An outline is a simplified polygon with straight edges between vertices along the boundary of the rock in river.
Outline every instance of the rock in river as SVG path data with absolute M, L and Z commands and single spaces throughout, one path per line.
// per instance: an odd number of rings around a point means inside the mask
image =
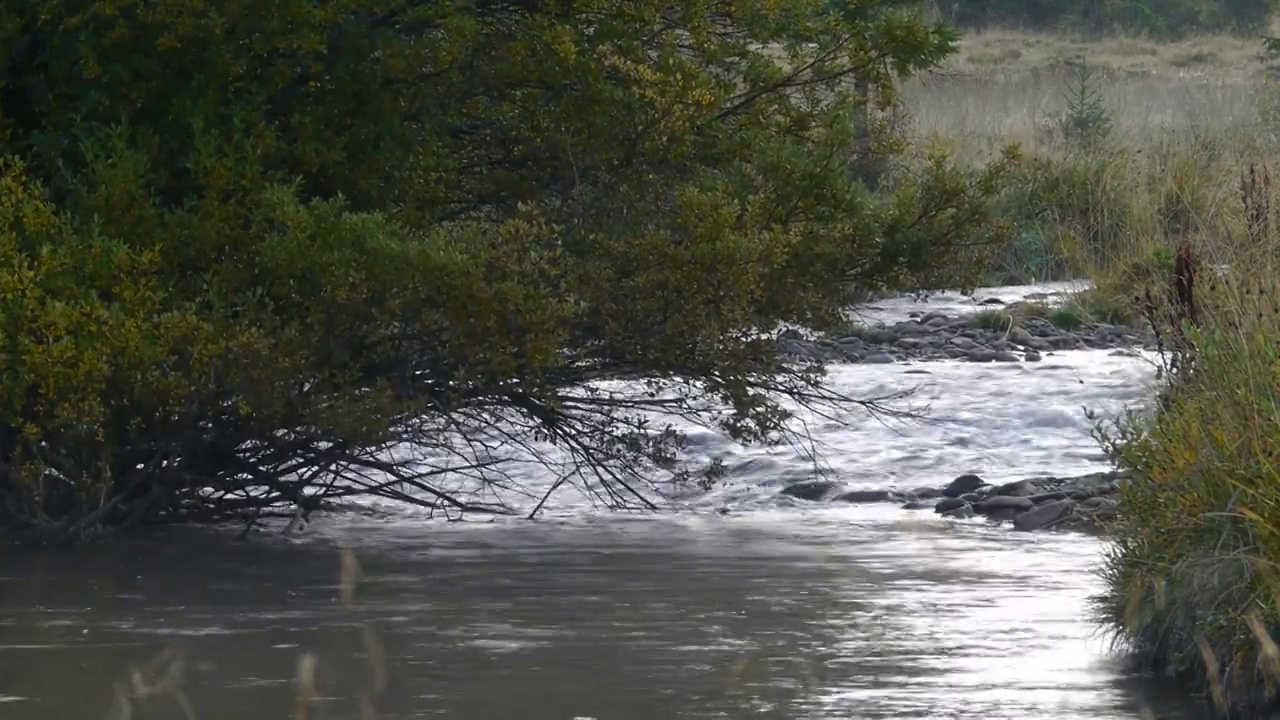
M 967 493 L 973 492 L 987 484 L 982 478 L 975 474 L 965 474 L 956 478 L 942 491 L 945 496 L 949 498 L 956 498 Z
M 902 496 L 891 490 L 852 490 L 838 495 L 833 499 L 838 502 L 859 503 L 888 502 L 897 502 L 902 500 Z
M 811 480 L 794 483 L 783 489 L 781 494 L 800 499 L 814 501 L 821 500 L 837 488 L 837 483 L 823 480 Z
M 1025 512 L 1020 513 L 1013 519 L 1013 525 L 1016 530 L 1025 531 L 1034 531 L 1047 528 L 1071 514 L 1075 504 L 1072 500 L 1055 500 Z

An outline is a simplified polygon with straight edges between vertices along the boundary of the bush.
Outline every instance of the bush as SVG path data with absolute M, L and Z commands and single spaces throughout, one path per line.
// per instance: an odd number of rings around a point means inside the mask
M 674 433 L 647 427 L 641 410 L 688 412 L 706 397 L 728 410 L 698 417 L 748 441 L 776 439 L 786 426 L 777 398 L 840 401 L 816 385 L 817 373 L 784 368 L 768 335 L 782 325 L 835 324 L 849 288 L 972 283 L 999 233 L 987 210 L 1000 173 L 960 171 L 938 158 L 873 195 L 856 178 L 853 78 L 880 103 L 893 103 L 897 78 L 938 63 L 954 46 L 954 34 L 899 11 L 827 12 L 824 0 L 694 5 L 644 1 L 444 4 L 358 0 L 346 3 L 50 0 L 39 4 L 8 2 L 0 36 L 7 54 L 0 92 L 0 374 L 0 523 L 65 534 L 152 522 L 250 520 L 354 493 L 372 493 L 430 508 L 478 507 L 438 481 L 446 471 L 493 492 L 493 460 L 472 441 L 501 426 L 507 446 L 548 439 L 566 450 L 611 503 L 647 502 L 635 480 L 670 452 Z M 655 387 L 647 401 L 590 395 L 583 384 L 641 376 Z M 407 446 L 450 460 L 439 467 L 392 460 L 386 449 Z M 689 404 L 672 406 L 658 391 L 677 383 Z
M 1113 528 L 1113 545 L 1104 562 L 1105 594 L 1097 600 L 1102 622 L 1148 667 L 1198 682 L 1221 708 L 1258 712 L 1276 705 L 1280 658 L 1274 639 L 1280 623 L 1280 469 L 1280 356 L 1275 339 L 1280 331 L 1280 303 L 1274 278 L 1280 245 L 1274 235 L 1256 243 L 1249 252 L 1230 242 L 1231 271 L 1224 277 L 1202 265 L 1195 281 L 1198 325 L 1158 292 L 1151 294 L 1146 313 L 1160 332 L 1166 352 L 1158 401 L 1149 412 L 1130 415 L 1114 427 L 1100 429 L 1100 440 L 1129 479 L 1120 490 L 1121 521 Z

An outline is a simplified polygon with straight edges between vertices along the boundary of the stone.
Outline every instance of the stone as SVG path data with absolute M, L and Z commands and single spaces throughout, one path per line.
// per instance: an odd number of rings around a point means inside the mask
M 995 360 L 997 356 L 997 351 L 986 348 L 974 348 L 968 352 L 967 359 L 971 362 L 990 362 Z
M 1070 500 L 1057 500 L 1036 507 L 1030 510 L 1018 514 L 1013 521 L 1014 530 L 1030 532 L 1047 528 L 1071 514 L 1075 506 L 1074 502 Z
M 1087 513 L 1096 519 L 1112 519 L 1118 515 L 1119 505 L 1119 501 L 1113 498 L 1097 496 L 1088 499 L 1080 503 L 1078 507 L 1080 511 Z
M 1029 480 L 1020 480 L 1001 485 L 996 488 L 994 495 L 998 496 L 1027 497 L 1037 494 L 1040 490 Z
M 1057 500 L 1067 499 L 1071 498 L 1068 493 L 1060 491 L 1050 491 L 1027 496 L 1026 499 L 1030 500 L 1033 504 L 1037 505 Z
M 975 474 L 965 474 L 957 477 L 943 489 L 942 494 L 948 498 L 957 498 L 966 493 L 972 492 L 987 484 L 982 478 Z
M 895 362 L 895 358 L 890 354 L 882 352 L 878 352 L 870 354 L 863 358 L 862 362 L 869 364 L 891 364 Z
M 1025 351 L 1023 359 L 1027 362 L 1038 362 L 1042 360 L 1042 356 L 1039 351 L 1031 350 Z
M 921 500 L 935 499 L 943 496 L 942 489 L 930 487 L 918 487 L 909 491 L 910 495 L 915 498 Z
M 941 325 L 949 324 L 950 320 L 947 315 L 939 311 L 931 311 L 924 314 L 919 320 L 921 324 L 930 325 L 932 322 Z
M 1074 499 L 1080 501 L 1097 496 L 1116 494 L 1119 488 L 1116 474 L 1112 472 L 1102 472 L 1068 479 L 1062 489 Z
M 963 506 L 968 506 L 967 502 L 957 497 L 950 497 L 940 500 L 934 507 L 935 513 L 944 514 L 950 511 Z
M 917 510 L 929 507 L 928 503 L 917 500 L 912 500 L 902 505 L 900 509 L 907 510 Z
M 995 353 L 994 360 L 997 362 L 1019 362 L 1020 358 L 1016 355 L 1006 350 L 1000 350 Z
M 1024 511 L 1029 510 L 1035 507 L 1035 503 L 1030 497 L 1008 496 L 996 495 L 987 498 L 979 505 L 975 506 L 975 510 L 988 513 L 998 510 L 1007 509 L 1011 509 L 1015 511 Z
M 1015 327 L 1010 331 L 1008 336 L 1011 341 L 1020 345 L 1027 345 L 1034 340 L 1033 336 L 1024 328 L 1020 327 Z
M 984 513 L 988 520 L 994 522 L 1003 522 L 1012 520 L 1018 515 L 1019 510 L 1012 508 L 1001 508 Z
M 969 350 L 974 349 L 978 344 L 970 338 L 962 336 L 958 336 L 950 339 L 949 343 L 954 346 L 963 350 Z
M 964 503 L 963 505 L 950 509 L 942 513 L 944 517 L 964 519 L 973 517 L 975 513 L 971 505 Z
M 810 360 L 813 356 L 813 350 L 801 341 L 789 339 L 785 339 L 780 342 L 779 346 L 781 354 L 794 356 Z
M 857 503 L 894 502 L 902 500 L 898 494 L 890 490 L 851 490 L 838 495 L 833 499 L 838 502 Z
M 803 500 L 816 501 L 821 500 L 837 488 L 837 483 L 830 481 L 816 480 L 798 482 L 788 486 L 782 490 L 781 494 Z

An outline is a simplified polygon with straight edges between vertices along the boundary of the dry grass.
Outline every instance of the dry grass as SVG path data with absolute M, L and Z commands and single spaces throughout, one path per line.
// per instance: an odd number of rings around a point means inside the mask
M 1133 38 L 1110 38 L 1088 43 L 1069 37 L 995 30 L 966 36 L 957 55 L 940 71 L 908 82 L 902 92 L 911 134 L 921 141 L 937 145 L 963 158 L 982 160 L 994 157 L 1002 146 L 1017 141 L 1027 152 L 1055 152 L 1062 149 L 1053 129 L 1055 119 L 1066 110 L 1065 92 L 1076 64 L 1085 61 L 1103 80 L 1100 90 L 1114 120 L 1116 139 L 1121 146 L 1138 147 L 1156 140 L 1252 131 L 1272 72 L 1264 60 L 1260 40 L 1224 36 L 1204 37 L 1175 43 Z
M 1280 158 L 1280 83 L 1263 59 L 1261 39 L 1214 36 L 1172 43 L 1130 38 L 1111 38 L 1089 43 L 1066 37 L 995 30 L 966 37 L 958 55 L 944 71 L 906 83 L 902 95 L 901 126 L 919 150 L 944 150 L 962 162 L 983 163 L 993 160 L 1010 144 L 1018 144 L 1028 162 L 1010 187 L 1002 212 L 1020 229 L 1015 242 L 998 260 L 1000 277 L 1015 281 L 1113 275 L 1121 285 L 1130 282 L 1130 270 L 1158 250 L 1190 238 L 1212 262 L 1226 263 L 1247 234 L 1239 196 L 1240 174 L 1251 166 Z M 1086 57 L 1111 128 L 1102 143 L 1085 148 L 1067 132 L 1062 121 L 1078 67 L 1071 64 Z
M 1101 436 L 1113 458 L 1131 475 L 1121 492 L 1121 522 L 1115 527 L 1103 574 L 1108 586 L 1098 605 L 1104 624 L 1149 664 L 1198 681 L 1220 710 L 1243 711 L 1247 717 L 1275 707 L 1280 679 L 1280 652 L 1273 638 L 1280 627 L 1280 582 L 1275 571 L 1280 557 L 1280 331 L 1280 238 L 1270 213 L 1278 194 L 1261 173 L 1247 175 L 1238 186 L 1236 203 L 1243 218 L 1244 243 L 1240 238 L 1201 236 L 1201 252 L 1232 263 L 1225 276 L 1201 270 L 1196 281 L 1199 325 L 1166 323 L 1163 328 L 1174 362 L 1165 367 L 1168 380 L 1154 414 L 1133 417 Z
M 1179 81 L 1197 77 L 1210 77 L 1226 83 L 1242 85 L 1258 82 L 1267 73 L 1260 62 L 1260 43 L 1259 39 L 1226 35 L 1193 37 L 1179 42 L 1136 37 L 1111 37 L 1094 40 L 1085 40 L 1069 36 L 1004 30 L 991 30 L 966 34 L 960 44 L 959 51 L 945 66 L 943 73 L 966 75 L 1005 72 L 1051 71 L 1065 63 L 1086 59 L 1103 69 L 1121 76 L 1148 77 Z

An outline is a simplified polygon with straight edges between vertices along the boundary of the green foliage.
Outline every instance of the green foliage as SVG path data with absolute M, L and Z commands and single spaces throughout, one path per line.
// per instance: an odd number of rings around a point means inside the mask
M 0 83 L 0 287 L 0 518 L 13 524 L 65 532 L 157 521 L 255 518 L 303 498 L 370 492 L 431 507 L 468 505 L 434 482 L 438 471 L 389 461 L 383 449 L 407 445 L 464 458 L 453 469 L 479 473 L 490 461 L 467 454 L 469 440 L 502 418 L 510 443 L 549 438 L 598 475 L 612 503 L 642 497 L 630 481 L 670 455 L 673 433 L 652 431 L 636 412 L 657 408 L 688 413 L 702 397 L 723 400 L 728 412 L 707 417 L 742 440 L 776 440 L 787 419 L 776 398 L 823 399 L 816 372 L 783 368 L 768 335 L 784 323 L 820 327 L 836 323 L 849 288 L 973 284 L 1002 231 L 987 203 L 1011 160 L 979 172 L 956 169 L 939 156 L 870 193 L 853 170 L 854 112 L 869 95 L 880 109 L 893 106 L 898 78 L 934 65 L 954 47 L 955 35 L 908 12 L 864 0 L 830 12 L 824 0 L 747 1 L 571 0 L 553 5 L 485 1 L 463 5 L 385 0 L 257 3 L 198 0 L 5 0 Z M 624 402 L 582 390 L 585 382 L 648 377 L 651 399 Z M 658 400 L 662 384 L 680 383 L 685 406 Z
M 1072 77 L 1065 97 L 1067 109 L 1058 120 L 1059 131 L 1070 146 L 1086 149 L 1095 148 L 1107 140 L 1112 130 L 1112 117 L 1102 98 L 1093 70 L 1085 62 L 1072 65 Z
M 1280 324 L 1280 307 L 1269 297 L 1273 282 L 1268 279 L 1261 284 L 1215 281 L 1201 298 L 1211 319 L 1200 328 L 1184 327 L 1186 342 L 1175 343 L 1177 364 L 1165 364 L 1166 380 L 1158 408 L 1149 415 L 1134 415 L 1099 434 L 1112 457 L 1131 478 L 1121 489 L 1121 515 L 1103 571 L 1108 588 L 1097 604 L 1104 624 L 1146 663 L 1204 686 L 1222 706 L 1255 711 L 1275 702 L 1279 670 L 1272 637 L 1280 624 L 1280 597 L 1276 562 L 1280 557 L 1280 426 L 1280 359 L 1274 339 Z

